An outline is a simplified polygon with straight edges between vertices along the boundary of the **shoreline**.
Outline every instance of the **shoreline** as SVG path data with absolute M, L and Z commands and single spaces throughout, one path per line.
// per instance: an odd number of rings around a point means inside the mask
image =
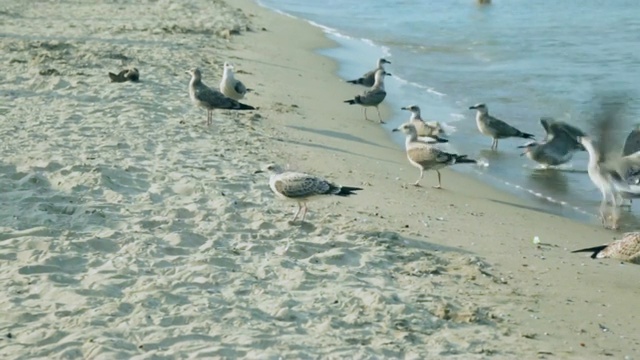
M 604 356 L 592 353 L 593 349 L 583 349 L 578 339 L 587 338 L 599 349 L 615 349 L 622 354 L 631 350 L 624 341 L 614 345 L 596 337 L 597 331 L 588 330 L 586 336 L 572 330 L 596 320 L 580 318 L 594 309 L 595 305 L 620 309 L 609 314 L 623 327 L 636 328 L 630 323 L 625 324 L 625 309 L 630 308 L 635 289 L 622 290 L 625 276 L 633 276 L 634 266 L 624 265 L 621 269 L 615 261 L 608 264 L 590 262 L 588 257 L 576 256 L 569 251 L 598 242 L 604 243 L 618 237 L 616 233 L 603 229 L 597 224 L 588 224 L 545 212 L 530 206 L 532 201 L 507 193 L 466 175 L 443 169 L 443 184 L 448 189 L 441 193 L 428 188 L 434 180 L 435 174 L 427 171 L 423 180 L 425 187 L 416 192 L 427 191 L 424 200 L 447 211 L 419 211 L 417 207 L 421 202 L 409 194 L 415 189 L 403 187 L 403 183 L 412 183 L 418 171 L 407 163 L 403 149 L 396 149 L 393 154 L 378 152 L 380 164 L 397 164 L 397 168 L 387 167 L 384 172 L 359 164 L 353 168 L 341 166 L 331 170 L 330 174 L 356 173 L 360 169 L 366 178 L 374 178 L 381 183 L 375 186 L 402 193 L 399 199 L 386 195 L 381 203 L 393 204 L 397 219 L 384 221 L 385 225 L 391 223 L 401 235 L 424 236 L 421 230 L 403 230 L 404 225 L 409 228 L 425 226 L 419 221 L 402 221 L 420 215 L 431 220 L 427 226 L 428 242 L 471 250 L 507 275 L 507 281 L 517 286 L 524 296 L 535 298 L 536 309 L 546 316 L 534 317 L 532 307 L 512 317 L 536 335 L 537 341 L 555 350 L 554 355 L 572 358 Z M 359 126 L 355 117 L 356 124 L 351 124 L 345 132 L 352 136 L 366 134 L 365 138 L 381 147 L 390 147 L 395 144 L 390 135 L 381 126 Z M 583 304 L 568 303 L 558 308 L 556 296 L 560 293 L 583 300 Z M 342 88 L 352 89 L 337 76 L 338 63 L 330 67 L 331 75 Z M 303 19 L 291 18 L 312 28 L 327 40 L 325 32 Z M 465 232 L 473 234 L 470 241 L 451 238 Z M 532 244 L 533 236 L 538 236 L 545 245 L 536 247 Z M 323 41 L 313 51 L 318 52 L 330 45 Z M 362 152 L 367 153 L 377 145 L 366 144 Z M 314 165 L 305 169 L 325 168 L 327 164 L 317 165 L 314 159 Z M 376 202 L 366 199 L 364 206 L 370 205 L 375 207 Z M 597 292 L 585 284 L 599 284 Z M 404 201 L 408 204 L 403 211 L 398 211 Z M 316 132 L 323 133 L 322 126 L 317 126 Z M 610 299 L 611 293 L 617 291 L 616 298 Z M 273 11 L 255 4 L 264 11 Z M 562 329 L 554 328 L 558 324 L 563 324 Z M 559 278 L 555 272 L 559 272 L 564 275 Z M 358 201 L 365 197 L 360 193 Z M 521 336 L 527 332 L 521 328 Z M 309 138 L 312 133 L 305 131 Z
M 0 58 L 7 66 L 0 88 L 12 105 L 0 129 L 3 140 L 0 180 L 0 276 L 7 285 L 0 306 L 7 315 L 0 323 L 7 335 L 0 340 L 0 352 L 14 358 L 57 357 L 89 358 L 212 357 L 278 358 L 285 357 L 419 358 L 445 356 L 462 359 L 507 358 L 608 358 L 608 353 L 619 358 L 638 352 L 637 318 L 630 313 L 639 295 L 632 282 L 637 268 L 568 252 L 610 241 L 613 233 L 542 212 L 485 184 L 446 169 L 442 171 L 444 190 L 434 190 L 435 172 L 426 172 L 421 188 L 406 186 L 419 176 L 383 126 L 363 120 L 361 108 L 340 102 L 364 91 L 337 78 L 338 64 L 317 51 L 334 45 L 323 32 L 303 20 L 276 13 L 249 0 L 230 3 L 198 1 L 188 4 L 46 4 L 35 12 L 27 4 L 13 3 L 5 16 L 8 35 L 0 40 L 5 51 Z M 300 226 L 288 224 L 295 206 L 275 200 L 266 178 L 253 172 L 270 161 L 326 177 L 340 184 L 365 188 L 354 197 L 311 202 L 306 222 Z M 205 84 L 216 88 L 224 61 L 234 62 L 237 77 L 254 90 L 242 101 L 260 109 L 245 113 L 214 112 L 214 126 L 204 127 L 206 112 L 188 102 L 186 69 L 201 66 Z M 140 69 L 141 83 L 108 84 L 107 73 L 127 64 Z M 113 14 L 114 18 L 74 21 L 95 12 Z M 241 33 L 227 38 L 215 34 L 237 27 Z M 34 18 L 40 19 L 36 28 L 25 25 Z M 64 40 L 42 41 L 42 34 Z M 539 236 L 541 245 L 532 245 L 533 236 Z M 383 119 L 392 110 L 383 107 Z
M 599 223 L 597 216 L 597 204 L 600 195 L 587 179 L 575 179 L 574 173 L 586 173 L 585 168 L 573 168 L 578 163 L 583 164 L 586 153 L 578 154 L 575 161 L 551 174 L 536 168 L 538 164 L 528 159 L 503 153 L 494 153 L 485 149 L 483 145 L 471 147 L 460 143 L 465 138 L 459 133 L 454 133 L 451 142 L 444 147 L 445 150 L 469 156 L 489 163 L 489 167 L 470 170 L 457 167 L 451 168 L 457 173 L 489 185 L 496 190 L 517 198 L 526 205 L 554 215 L 558 215 L 580 224 L 595 225 Z M 335 74 L 342 79 L 369 69 L 372 65 L 361 66 L 367 62 L 359 59 L 376 58 L 372 53 L 377 51 L 391 55 L 389 47 L 375 43 L 370 39 L 358 38 L 346 34 L 335 28 L 276 9 L 260 5 L 266 9 L 292 18 L 301 20 L 319 29 L 332 41 L 337 42 L 338 46 L 322 50 L 317 53 L 328 57 L 339 64 Z M 404 96 L 415 97 L 402 89 L 410 83 L 421 91 L 428 91 L 429 87 L 411 82 L 405 78 L 397 82 L 392 78 L 387 79 L 388 94 L 383 105 L 394 108 L 384 128 L 389 128 L 389 124 L 398 125 L 407 120 L 409 115 L 399 110 L 399 106 L 406 106 L 409 102 L 400 101 L 396 90 Z M 466 117 L 458 118 L 462 113 L 449 114 L 448 120 L 443 113 L 444 108 L 453 110 L 444 104 L 442 109 L 437 109 L 435 118 L 430 116 L 431 109 L 427 108 L 426 114 L 423 105 L 423 115 L 428 120 L 445 119 L 445 123 L 455 127 L 461 125 L 460 121 L 472 121 Z M 594 193 L 595 197 L 583 198 L 567 191 L 567 180 L 575 181 L 580 180 L 581 186 Z M 507 168 L 516 173 L 526 168 L 527 175 L 514 176 L 505 174 Z M 535 125 L 527 131 L 543 134 L 542 129 Z M 404 141 L 398 137 L 392 140 L 400 147 L 404 147 Z M 504 146 L 518 145 L 518 139 L 510 139 Z M 354 71 L 354 59 L 360 57 L 357 61 L 362 63 L 358 69 Z M 433 100 L 424 99 L 427 104 Z M 370 46 L 372 50 L 364 49 Z

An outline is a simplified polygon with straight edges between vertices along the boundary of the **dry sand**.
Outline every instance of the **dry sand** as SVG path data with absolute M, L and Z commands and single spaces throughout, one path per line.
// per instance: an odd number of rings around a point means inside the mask
M 540 212 L 522 202 L 448 170 L 443 171 L 444 191 L 408 186 L 419 175 L 383 128 L 361 118 L 361 109 L 341 103 L 362 90 L 335 77 L 336 64 L 314 53 L 317 48 L 333 46 L 320 31 L 304 22 L 265 10 L 248 0 L 219 1 L 125 3 L 31 2 L 1 1 L 0 144 L 0 332 L 0 356 L 13 359 L 332 358 L 544 358 L 555 359 L 640 358 L 640 329 L 637 308 L 639 267 L 611 261 L 595 261 L 567 250 L 609 242 L 615 233 Z M 276 162 L 366 189 L 354 197 L 311 203 L 307 222 L 300 227 L 287 223 L 296 206 L 275 201 L 266 177 L 252 173 L 266 162 Z M 253 90 L 243 101 L 261 109 L 246 113 L 215 112 L 213 127 L 203 126 L 207 113 L 189 103 L 187 68 L 201 67 L 205 84 L 216 88 L 224 61 L 233 61 L 239 78 Z M 140 70 L 140 83 L 109 83 L 107 74 L 131 65 Z M 426 173 L 423 185 L 435 185 L 435 173 Z M 542 245 L 532 245 L 533 236 L 540 236 Z

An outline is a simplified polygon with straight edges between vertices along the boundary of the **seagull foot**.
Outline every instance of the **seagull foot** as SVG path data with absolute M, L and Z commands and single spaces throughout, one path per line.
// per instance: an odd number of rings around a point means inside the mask
M 442 185 L 439 185 L 435 186 L 431 186 L 435 189 L 444 189 L 440 186 Z

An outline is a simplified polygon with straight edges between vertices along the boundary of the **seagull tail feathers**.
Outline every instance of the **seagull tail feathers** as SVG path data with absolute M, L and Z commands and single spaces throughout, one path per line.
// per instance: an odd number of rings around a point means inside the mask
M 252 106 L 246 104 L 240 103 L 238 103 L 238 106 L 234 109 L 237 110 L 256 110 L 256 108 Z
M 344 196 L 344 197 L 356 194 L 355 192 L 358 191 L 363 190 L 362 188 L 356 187 L 342 186 L 340 189 L 335 195 L 340 196 Z
M 533 139 L 536 137 L 532 134 L 528 133 L 520 132 L 518 136 L 526 139 Z
M 357 100 L 355 99 L 349 99 L 351 100 L 346 100 L 343 102 L 351 105 L 357 104 Z
M 455 163 L 477 163 L 477 161 L 473 159 L 468 159 L 467 156 L 469 155 L 455 155 Z
M 596 259 L 598 254 L 608 246 L 606 245 L 602 245 L 600 246 L 592 247 L 588 248 L 580 249 L 572 251 L 572 253 L 583 252 L 592 252 L 591 256 L 590 257 L 594 259 Z

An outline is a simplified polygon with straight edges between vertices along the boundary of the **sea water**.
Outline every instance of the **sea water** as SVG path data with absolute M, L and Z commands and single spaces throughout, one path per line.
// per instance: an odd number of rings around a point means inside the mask
M 546 170 L 522 155 L 518 147 L 529 140 L 517 138 L 500 140 L 498 152 L 489 151 L 491 139 L 479 133 L 475 123 L 475 111 L 467 109 L 478 102 L 487 103 L 491 114 L 540 139 L 545 136 L 538 120 L 546 115 L 573 124 L 588 133 L 592 131 L 591 113 L 595 96 L 602 91 L 624 92 L 627 104 L 624 115 L 614 132 L 620 146 L 629 132 L 640 118 L 640 2 L 633 0 L 596 1 L 592 0 L 541 1 L 497 0 L 489 5 L 479 5 L 473 0 L 367 0 L 325 0 L 321 1 L 259 0 L 261 5 L 308 21 L 324 30 L 339 46 L 321 52 L 339 62 L 339 75 L 346 80 L 358 77 L 374 67 L 378 57 L 385 57 L 393 63 L 384 67 L 394 76 L 385 78 L 386 103 L 394 112 L 385 127 L 390 130 L 409 119 L 409 113 L 401 110 L 402 106 L 416 104 L 421 107 L 423 119 L 445 122 L 451 143 L 446 148 L 488 162 L 486 167 L 462 165 L 453 168 L 503 190 L 529 199 L 532 207 L 582 221 L 594 222 L 601 196 L 586 174 L 588 153 L 577 153 L 572 161 L 556 170 Z M 363 121 L 361 110 L 345 105 L 345 113 L 352 113 L 353 121 Z M 398 133 L 390 134 L 400 147 L 404 141 Z M 354 85 L 354 95 L 363 92 L 364 87 Z M 376 120 L 375 110 L 369 109 L 369 117 Z M 346 99 L 336 99 L 337 105 Z

